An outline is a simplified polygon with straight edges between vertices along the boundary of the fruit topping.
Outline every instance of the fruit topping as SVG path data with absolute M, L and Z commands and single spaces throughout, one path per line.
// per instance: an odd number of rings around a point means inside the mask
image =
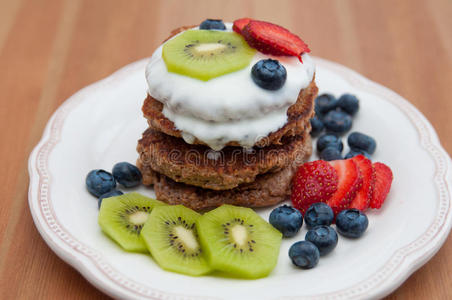
M 287 73 L 285 67 L 277 60 L 269 59 L 265 59 L 257 62 L 252 68 L 251 72 L 251 76 L 254 82 L 259 86 L 265 89 L 270 90 L 277 90 L 281 88 L 284 84 L 287 77 Z
M 124 187 L 129 188 L 137 186 L 141 184 L 142 179 L 142 175 L 140 171 L 136 166 L 131 164 L 127 162 L 122 162 L 115 164 L 113 168 L 112 173 L 117 182 L 124 186 Z
M 352 125 L 352 118 L 347 114 L 341 111 L 337 111 L 333 110 L 328 112 L 323 119 L 324 124 L 327 131 L 332 133 L 339 134 L 343 134 L 347 132 L 351 129 Z
M 325 134 L 321 136 L 320 136 L 317 141 L 317 151 L 320 153 L 325 149 L 328 147 L 332 147 L 338 149 L 339 152 L 342 152 L 343 148 L 343 144 L 341 140 L 341 138 L 334 134 Z
M 199 29 L 206 30 L 224 30 L 227 28 L 221 19 L 207 19 L 201 23 L 199 27 Z
M 315 228 L 317 226 L 324 225 L 328 226 L 332 224 L 334 219 L 334 213 L 330 206 L 323 202 L 319 202 L 311 205 L 306 211 L 304 219 L 308 229 Z
M 319 202 L 326 202 L 337 191 L 339 182 L 338 175 L 333 167 L 328 162 L 321 160 L 306 163 L 299 167 L 293 179 L 291 199 L 294 206 L 304 214 L 306 210 L 314 203 Z M 346 181 L 343 178 L 342 181 Z
M 287 205 L 283 205 L 274 209 L 271 213 L 269 217 L 269 223 L 283 234 L 283 237 L 292 237 L 296 235 L 300 229 L 303 223 L 303 218 L 301 213 L 296 209 L 292 207 Z
M 259 216 L 253 209 L 228 205 L 223 205 L 218 208 L 211 211 L 205 214 L 196 221 L 197 228 L 202 248 L 212 268 L 225 272 L 238 277 L 253 278 L 258 278 L 267 276 L 274 268 L 277 262 L 280 246 L 282 234 Z
M 354 95 L 348 94 L 343 94 L 338 100 L 337 105 L 339 108 L 348 114 L 352 116 L 359 110 L 359 102 L 358 98 Z
M 311 129 L 312 127 L 312 129 L 310 133 L 312 137 L 317 137 L 324 129 L 324 125 L 321 119 L 316 116 L 310 119 Z
M 357 238 L 361 237 L 366 230 L 368 226 L 368 218 L 364 213 L 357 209 L 347 209 L 339 213 L 336 218 L 336 226 L 338 233 L 346 237 L 353 238 Z
M 212 270 L 205 257 L 200 244 L 196 227 L 195 222 L 201 215 L 192 210 L 181 205 L 173 206 L 161 206 L 153 209 L 148 220 L 141 231 L 141 235 L 152 256 L 161 267 L 166 270 L 194 276 L 198 276 L 208 273 Z
M 232 27 L 233 31 L 239 34 L 241 34 L 241 33 L 243 29 L 252 19 L 248 18 L 244 18 L 236 20 L 235 20 Z
M 310 269 L 315 267 L 318 263 L 320 257 L 320 253 L 317 247 L 312 243 L 308 241 L 300 241 L 295 243 L 290 247 L 289 252 L 289 256 L 293 264 L 298 267 L 304 269 Z
M 352 132 L 348 137 L 348 143 L 351 149 L 357 151 L 363 151 L 371 155 L 375 152 L 376 148 L 376 140 L 371 137 L 365 134 L 358 132 Z
M 97 169 L 89 172 L 85 180 L 86 186 L 89 192 L 93 195 L 98 198 L 104 194 L 109 192 L 116 187 L 116 181 L 111 173 L 101 169 Z
M 340 151 L 337 148 L 333 147 L 326 147 L 320 154 L 320 159 L 327 161 L 338 160 L 343 159 L 343 158 Z
M 114 189 L 102 195 L 98 198 L 98 208 L 100 209 L 103 199 L 112 197 L 117 196 L 123 195 L 123 192 L 122 192 L 118 190 Z
M 345 159 L 353 158 L 354 157 L 358 155 L 364 155 L 366 158 L 371 159 L 371 155 L 366 152 L 358 149 L 352 149 L 345 155 Z
M 206 81 L 216 77 L 242 69 L 249 65 L 251 60 L 255 53 L 254 49 L 250 48 L 242 36 L 232 32 L 228 32 L 213 30 L 187 30 L 168 41 L 163 45 L 162 52 L 162 57 L 166 65 L 169 72 L 175 73 Z
M 155 206 L 165 205 L 163 202 L 143 196 L 137 193 L 130 193 L 119 196 L 104 198 L 101 205 L 98 217 L 98 221 L 102 231 L 119 244 L 125 251 L 140 252 L 148 252 L 145 244 L 140 236 L 141 230 L 148 218 L 150 213 Z
M 352 201 L 349 206 L 351 208 L 355 208 L 364 211 L 369 207 L 370 201 L 372 197 L 373 189 L 375 182 L 375 174 L 372 166 L 372 162 L 363 155 L 359 155 L 352 158 L 352 159 L 357 165 L 363 178 L 362 185 L 355 197 Z
M 250 46 L 265 54 L 276 55 L 276 56 L 281 55 L 294 56 L 298 57 L 301 62 L 302 60 L 301 55 L 306 52 L 310 52 L 310 50 L 306 44 L 296 35 L 295 35 L 288 30 L 278 25 L 267 22 L 254 20 L 251 20 L 242 28 L 241 33 Z
M 373 191 L 372 198 L 370 202 L 370 207 L 379 209 L 384 202 L 390 190 L 393 178 L 393 174 L 390 168 L 384 164 L 378 162 L 373 164 L 374 172 L 375 170 L 375 185 Z
M 323 116 L 330 111 L 336 109 L 338 101 L 332 94 L 323 94 L 318 96 L 315 100 L 315 111 L 317 116 L 321 117 Z
M 329 226 L 322 225 L 314 228 L 308 231 L 305 237 L 305 240 L 310 242 L 314 244 L 318 249 L 321 257 L 328 254 L 337 246 L 338 240 L 338 236 L 336 232 L 333 228 Z

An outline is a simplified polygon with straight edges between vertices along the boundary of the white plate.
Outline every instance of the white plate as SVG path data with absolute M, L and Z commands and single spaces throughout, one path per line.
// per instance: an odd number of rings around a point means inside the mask
M 395 289 L 413 272 L 433 256 L 445 240 L 451 228 L 451 193 L 452 186 L 450 158 L 441 146 L 432 127 L 422 114 L 405 100 L 393 92 L 340 65 L 317 58 L 317 83 L 321 92 L 331 92 L 337 95 L 346 92 L 355 93 L 361 99 L 361 109 L 354 121 L 353 129 L 367 133 L 376 138 L 378 147 L 373 159 L 390 165 L 394 173 L 393 187 L 381 211 L 369 212 L 370 226 L 365 235 L 357 240 L 340 239 L 337 247 L 330 256 L 322 258 L 315 269 L 305 271 L 293 268 L 286 252 L 291 244 L 304 238 L 305 228 L 295 237 L 283 241 L 277 267 L 269 277 L 257 280 L 242 280 L 208 276 L 194 278 L 164 271 L 157 266 L 149 256 L 124 252 L 117 245 L 102 234 L 97 222 L 97 202 L 85 189 L 84 180 L 87 173 L 96 167 L 110 170 L 115 163 L 121 161 L 134 162 L 137 157 L 136 143 L 147 124 L 140 110 L 146 91 L 144 68 L 147 60 L 142 60 L 127 66 L 105 79 L 81 90 L 65 102 L 52 116 L 39 143 L 33 151 L 29 160 L 30 185 L 29 192 L 29 204 L 36 225 L 43 238 L 60 257 L 78 270 L 95 286 L 113 297 L 136 299 L 279 299 L 322 298 L 340 299 L 382 297 Z M 152 189 L 142 187 L 138 190 L 148 195 L 153 195 Z M 258 210 L 266 219 L 271 209 Z

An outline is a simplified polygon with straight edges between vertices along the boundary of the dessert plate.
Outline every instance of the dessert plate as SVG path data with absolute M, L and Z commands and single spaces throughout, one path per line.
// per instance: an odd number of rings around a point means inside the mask
M 393 186 L 382 210 L 368 212 L 370 225 L 365 235 L 356 241 L 340 237 L 336 250 L 323 258 L 314 270 L 300 270 L 292 266 L 287 253 L 291 243 L 304 239 L 305 227 L 295 238 L 283 240 L 277 267 L 269 277 L 257 280 L 246 280 L 209 276 L 195 278 L 164 271 L 155 264 L 150 256 L 124 252 L 102 233 L 97 223 L 97 201 L 86 191 L 84 182 L 86 174 L 92 169 L 99 168 L 110 170 L 115 163 L 121 161 L 133 162 L 137 159 L 136 144 L 147 124 L 140 111 L 146 92 L 144 70 L 147 59 L 130 64 L 107 78 L 83 89 L 68 99 L 54 114 L 48 123 L 41 140 L 30 155 L 29 164 L 30 181 L 29 192 L 29 204 L 36 226 L 44 239 L 57 255 L 75 268 L 100 290 L 116 298 L 133 299 L 301 299 L 321 298 L 338 299 L 383 297 L 395 289 L 412 273 L 431 258 L 441 246 L 449 233 L 452 221 L 451 206 L 452 174 L 450 158 L 441 146 L 435 131 L 423 115 L 407 101 L 395 93 L 338 64 L 316 58 L 317 68 L 316 77 L 320 92 L 331 92 L 337 96 L 345 92 L 356 94 L 361 99 L 361 110 L 354 119 L 353 130 L 359 130 L 377 138 L 378 148 L 372 159 L 388 164 L 394 172 Z M 153 189 L 142 187 L 136 190 L 153 197 Z M 257 210 L 267 220 L 270 208 Z

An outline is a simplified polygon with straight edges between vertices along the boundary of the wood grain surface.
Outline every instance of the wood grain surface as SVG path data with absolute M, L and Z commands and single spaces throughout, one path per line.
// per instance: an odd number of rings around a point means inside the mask
M 447 151 L 452 153 L 452 0 L 387 0 L 287 1 L 281 0 L 229 1 L 223 0 L 193 1 L 98 0 L 0 0 L 0 129 L 0 153 L 2 169 L 0 173 L 0 299 L 107 299 L 105 295 L 89 284 L 78 272 L 58 258 L 44 242 L 34 226 L 27 202 L 28 177 L 27 170 L 27 159 L 34 145 L 39 141 L 44 127 L 52 112 L 67 98 L 79 89 L 108 75 L 126 64 L 150 55 L 171 30 L 182 25 L 197 24 L 207 17 L 223 18 L 230 21 L 240 17 L 248 16 L 281 24 L 300 35 L 310 46 L 314 55 L 341 63 L 386 86 L 410 100 L 431 121 Z M 442 249 L 423 267 L 415 273 L 387 299 L 452 299 L 452 238 L 449 237 Z M 394 151 L 409 151 L 409 149 L 394 149 Z

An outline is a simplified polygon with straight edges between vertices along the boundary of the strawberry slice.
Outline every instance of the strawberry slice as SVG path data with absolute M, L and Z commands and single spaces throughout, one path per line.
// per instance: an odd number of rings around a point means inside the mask
M 357 193 L 362 186 L 362 176 L 359 169 L 357 164 L 351 159 L 345 160 L 337 160 L 329 162 L 334 169 L 337 173 L 339 181 L 337 190 L 331 197 L 327 202 L 327 203 L 333 210 L 336 214 L 343 210 L 348 208 L 350 203 L 355 197 Z
M 378 162 L 373 164 L 375 175 L 375 183 L 372 196 L 370 203 L 370 207 L 379 209 L 384 202 L 390 190 L 393 178 L 393 174 L 390 168 L 384 164 Z
M 302 63 L 301 54 L 311 51 L 308 47 L 298 36 L 293 34 L 288 30 L 278 25 L 262 21 L 250 20 L 248 24 L 241 30 L 241 33 L 250 46 L 265 54 L 280 56 L 284 55 L 289 56 L 297 56 Z
M 350 204 L 348 208 L 355 208 L 364 211 L 369 207 L 371 198 L 372 198 L 373 189 L 375 182 L 375 174 L 373 169 L 372 162 L 363 155 L 359 155 L 352 158 L 352 159 L 357 165 L 363 178 L 362 186 L 355 197 Z
M 241 33 L 243 29 L 252 19 L 248 18 L 243 18 L 241 19 L 235 20 L 232 28 L 234 32 L 241 34 Z
M 325 202 L 336 192 L 338 183 L 338 177 L 333 167 L 328 162 L 321 160 L 306 163 L 299 167 L 293 179 L 291 199 L 294 206 L 304 214 L 311 204 L 319 202 Z

